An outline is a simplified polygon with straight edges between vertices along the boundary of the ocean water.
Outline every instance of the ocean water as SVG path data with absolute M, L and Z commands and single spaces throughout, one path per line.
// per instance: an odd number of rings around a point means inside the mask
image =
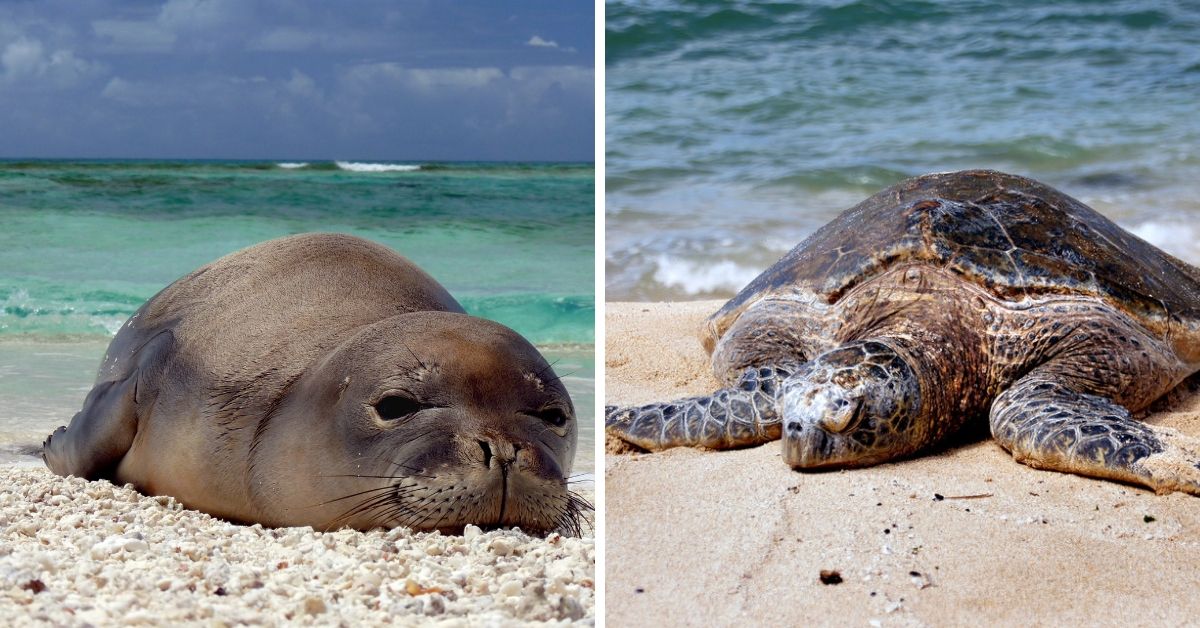
M 912 175 L 968 168 L 993 168 L 1034 177 L 1084 201 L 1143 238 L 1190 262 L 1200 261 L 1200 4 L 1177 2 L 1042 2 L 871 0 L 786 3 L 751 0 L 609 1 L 606 6 L 606 300 L 688 299 L 729 296 L 825 222 L 872 193 Z
M 46 433 L 69 420 L 89 390 L 106 345 L 120 325 L 148 298 L 182 275 L 229 252 L 275 237 L 311 231 L 347 232 L 380 242 L 407 256 L 440 281 L 472 314 L 496 320 L 522 333 L 543 351 L 570 390 L 582 425 L 576 472 L 591 474 L 594 415 L 594 170 L 590 164 L 390 163 L 299 161 L 262 162 L 0 161 L 0 462 L 20 460 L 19 451 L 39 443 Z

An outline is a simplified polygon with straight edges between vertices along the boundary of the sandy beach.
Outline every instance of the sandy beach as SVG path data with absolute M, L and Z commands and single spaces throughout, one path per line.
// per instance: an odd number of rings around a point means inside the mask
M 483 531 L 470 525 L 461 536 L 413 532 L 406 529 L 320 533 L 310 528 L 269 529 L 231 524 L 182 507 L 170 497 L 146 497 L 129 488 L 59 476 L 34 466 L 0 466 L 0 602 L 0 623 L 18 625 L 338 625 L 347 626 L 413 624 L 454 626 L 594 623 L 595 538 L 571 538 L 553 534 L 543 539 L 512 530 Z
M 781 462 L 778 443 L 722 453 L 679 448 L 658 454 L 612 454 L 606 455 L 606 620 L 610 626 L 767 624 L 780 625 L 1185 625 L 1200 615 L 1200 499 L 1182 494 L 1161 495 L 1121 484 L 1032 469 L 1018 463 L 983 434 L 959 440 L 946 449 L 914 459 L 858 470 L 805 474 L 791 471 Z M 677 303 L 607 303 L 606 403 L 634 404 L 711 392 L 717 385 L 696 335 L 702 320 L 722 303 L 712 301 Z M 1195 377 L 1159 404 L 1147 421 L 1200 436 L 1200 389 Z

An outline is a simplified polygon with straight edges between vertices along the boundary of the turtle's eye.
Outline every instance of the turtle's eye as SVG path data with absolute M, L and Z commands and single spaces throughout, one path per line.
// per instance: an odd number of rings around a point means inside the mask
M 535 412 L 534 416 L 557 428 L 561 428 L 565 426 L 569 420 L 567 415 L 563 410 L 556 408 L 551 408 Z
M 387 421 L 394 421 L 406 418 L 416 413 L 425 407 L 415 400 L 408 397 L 393 394 L 384 397 L 377 402 L 374 407 L 380 419 Z

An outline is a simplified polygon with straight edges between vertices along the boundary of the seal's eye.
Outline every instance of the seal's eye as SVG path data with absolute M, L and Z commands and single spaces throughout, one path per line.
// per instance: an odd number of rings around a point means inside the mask
M 378 402 L 374 406 L 380 418 L 386 421 L 392 421 L 402 419 L 414 414 L 423 408 L 421 404 L 410 398 L 397 395 L 390 395 L 383 398 Z
M 555 427 L 561 428 L 568 422 L 568 418 L 565 412 L 560 409 L 553 408 L 540 411 L 534 414 L 539 418 Z

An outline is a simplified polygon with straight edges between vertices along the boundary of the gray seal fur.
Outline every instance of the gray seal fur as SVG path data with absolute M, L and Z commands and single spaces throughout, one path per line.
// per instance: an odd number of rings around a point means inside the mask
M 468 523 L 489 526 L 518 526 L 529 531 L 578 530 L 579 512 L 589 506 L 568 490 L 566 476 L 573 462 L 577 433 L 575 412 L 567 391 L 538 351 L 520 335 L 500 324 L 468 315 L 442 286 L 411 262 L 383 246 L 345 234 L 306 234 L 269 241 L 225 256 L 176 281 L 146 303 L 121 327 L 103 359 L 95 385 L 69 427 L 60 427 L 45 442 L 42 458 L 54 473 L 132 484 L 146 494 L 174 496 L 187 506 L 233 521 L 279 526 L 308 525 L 323 529 L 403 526 L 453 531 Z

